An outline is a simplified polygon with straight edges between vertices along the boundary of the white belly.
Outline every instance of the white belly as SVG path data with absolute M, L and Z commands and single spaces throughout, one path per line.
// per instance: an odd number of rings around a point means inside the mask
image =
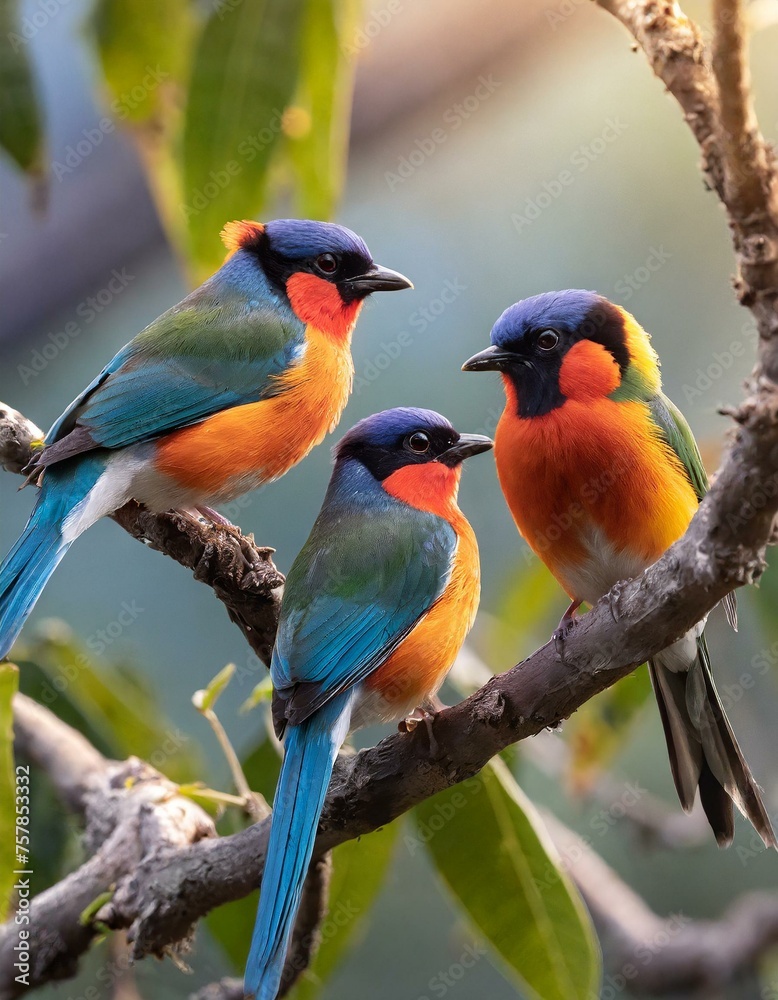
M 587 558 L 579 563 L 560 567 L 560 576 L 565 582 L 568 592 L 589 604 L 594 604 L 619 581 L 633 578 L 641 574 L 648 564 L 642 558 L 627 551 L 615 549 L 598 526 L 589 526 L 582 529 L 579 537 L 587 552 Z

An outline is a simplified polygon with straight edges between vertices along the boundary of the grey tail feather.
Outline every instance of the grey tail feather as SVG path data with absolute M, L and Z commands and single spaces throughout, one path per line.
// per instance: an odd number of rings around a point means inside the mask
M 778 842 L 758 786 L 742 753 L 722 706 L 714 684 L 705 636 L 701 635 L 696 642 L 697 654 L 687 672 L 670 670 L 664 665 L 661 653 L 648 664 L 663 724 L 674 782 L 682 805 L 687 812 L 693 806 L 695 791 L 699 789 L 701 803 L 719 844 L 724 847 L 731 843 L 734 833 L 733 803 L 756 829 L 766 846 L 778 848 Z
M 726 617 L 728 623 L 736 633 L 738 629 L 737 595 L 734 591 L 726 595 L 721 601 Z

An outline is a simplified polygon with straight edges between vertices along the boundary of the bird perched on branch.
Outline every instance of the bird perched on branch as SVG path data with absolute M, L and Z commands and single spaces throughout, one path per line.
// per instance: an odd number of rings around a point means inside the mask
M 313 848 L 318 822 L 337 753 L 349 730 L 375 722 L 407 717 L 408 728 L 421 719 L 453 662 L 473 622 L 479 601 L 480 577 L 477 545 L 472 529 L 456 504 L 462 460 L 493 447 L 487 436 L 459 434 L 445 418 L 427 409 L 395 408 L 366 418 L 349 431 L 337 446 L 335 467 L 321 510 L 309 538 L 288 574 L 271 666 L 274 725 L 279 738 L 285 736 L 285 754 L 276 794 L 258 913 L 245 979 L 246 994 L 269 1000 L 277 995 L 287 948 Z
M 228 223 L 221 236 L 229 252 L 224 264 L 212 277 L 151 324 L 122 349 L 54 424 L 32 466 L 30 478 L 42 484 L 37 503 L 24 531 L 0 569 L 0 656 L 5 656 L 54 569 L 78 534 L 133 498 L 153 510 L 191 509 L 220 520 L 206 505 L 225 502 L 283 475 L 335 427 L 350 393 L 353 371 L 349 341 L 364 299 L 373 292 L 409 288 L 412 284 L 397 272 L 377 266 L 364 242 L 350 230 L 329 223 L 278 219 L 264 225 L 249 221 Z
M 658 359 L 646 332 L 629 313 L 591 291 L 569 290 L 530 297 L 506 309 L 491 331 L 492 346 L 466 361 L 464 371 L 500 371 L 507 400 L 495 437 L 495 454 L 501 487 L 521 535 L 551 571 L 573 601 L 554 636 L 561 642 L 581 603 L 594 604 L 620 581 L 637 576 L 684 533 L 709 485 L 696 443 L 684 416 L 662 392 Z M 778 845 L 758 788 L 727 719 L 713 681 L 703 622 L 648 663 L 662 720 L 676 789 L 685 811 L 692 808 L 696 791 L 720 846 L 733 840 L 733 803 L 747 816 L 767 846 Z M 736 628 L 734 594 L 723 602 L 730 622 Z

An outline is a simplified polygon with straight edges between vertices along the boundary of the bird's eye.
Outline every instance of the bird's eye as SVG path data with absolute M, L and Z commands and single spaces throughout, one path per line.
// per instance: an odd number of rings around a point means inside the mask
M 428 451 L 430 446 L 430 440 L 427 434 L 418 430 L 407 437 L 405 444 L 408 449 L 417 454 L 422 454 Z
M 554 349 L 559 342 L 559 334 L 554 330 L 548 329 L 541 332 L 537 339 L 537 346 L 543 351 L 550 351 Z
M 315 264 L 318 270 L 325 274 L 330 275 L 337 271 L 339 264 L 338 258 L 333 254 L 329 253 L 325 253 L 318 256 L 315 261 Z

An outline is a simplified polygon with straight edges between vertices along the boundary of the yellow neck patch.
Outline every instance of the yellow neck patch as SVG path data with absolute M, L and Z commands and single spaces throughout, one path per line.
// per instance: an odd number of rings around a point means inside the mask
M 661 387 L 660 363 L 658 356 L 651 343 L 650 336 L 636 320 L 633 316 L 621 307 L 617 307 L 623 319 L 625 340 L 631 361 L 646 383 L 651 392 L 657 392 Z

